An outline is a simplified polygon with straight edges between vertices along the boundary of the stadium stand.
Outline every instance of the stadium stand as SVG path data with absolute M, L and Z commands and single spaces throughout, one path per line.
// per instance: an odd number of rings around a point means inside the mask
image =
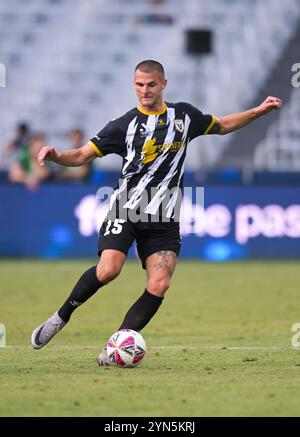
M 285 162 L 281 162 L 281 156 L 284 161 L 284 154 L 277 154 L 276 160 L 278 164 L 266 165 L 265 160 L 265 153 L 269 153 L 269 160 L 274 158 L 273 148 L 278 150 L 281 146 L 285 149 L 291 145 L 292 148 L 298 147 L 295 143 L 296 132 L 298 132 L 297 109 L 297 105 L 299 100 L 299 89 L 292 87 L 292 80 L 293 74 L 292 67 L 299 57 L 300 21 L 298 21 L 298 25 L 292 37 L 289 41 L 278 60 L 270 71 L 261 88 L 255 92 L 250 106 L 256 106 L 261 100 L 263 96 L 274 95 L 278 95 L 284 100 L 284 105 L 281 111 L 275 112 L 266 118 L 256 121 L 254 130 L 251 126 L 232 135 L 228 145 L 219 160 L 218 167 L 232 167 L 258 171 L 267 170 L 284 170 L 292 171 L 296 162 L 291 166 L 287 167 Z M 253 159 L 255 153 L 255 159 Z
M 92 135 L 110 119 L 116 117 L 135 105 L 135 98 L 131 85 L 132 69 L 143 58 L 155 58 L 164 63 L 168 74 L 169 84 L 167 99 L 171 101 L 185 100 L 192 103 L 205 111 L 220 115 L 246 108 L 263 85 L 296 29 L 300 14 L 300 0 L 250 0 L 244 3 L 237 0 L 216 0 L 209 2 L 202 0 L 167 0 L 161 2 L 118 0 L 91 0 L 87 2 L 76 0 L 13 0 L 9 2 L 0 0 L 0 60 L 7 68 L 7 87 L 0 90 L 1 107 L 8 109 L 1 112 L 1 142 L 10 135 L 20 120 L 29 121 L 33 128 L 44 131 L 51 144 L 64 148 L 66 131 L 78 126 Z M 201 148 L 193 148 L 187 159 L 187 169 L 192 170 L 213 165 L 225 148 L 228 141 L 227 137 L 212 137 L 200 140 Z M 186 29 L 196 28 L 213 30 L 213 53 L 206 56 L 192 56 L 186 53 L 185 35 Z M 113 157 L 108 157 L 100 166 L 113 169 L 118 168 L 119 162 Z M 272 20 L 267 19 L 272 9 Z
M 254 168 L 257 170 L 262 170 L 291 172 L 300 171 L 300 108 L 299 89 L 293 89 L 289 103 L 283 109 L 277 122 L 272 124 L 268 129 L 266 136 L 256 147 L 254 157 Z

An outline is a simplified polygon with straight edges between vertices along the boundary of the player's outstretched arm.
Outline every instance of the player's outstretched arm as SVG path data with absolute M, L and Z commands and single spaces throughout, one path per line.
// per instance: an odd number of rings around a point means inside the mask
M 236 113 L 227 115 L 222 118 L 216 118 L 216 121 L 211 129 L 207 134 L 217 134 L 224 135 L 235 131 L 246 126 L 251 122 L 262 116 L 267 114 L 275 109 L 279 109 L 282 105 L 282 100 L 276 97 L 270 96 L 258 106 L 243 112 Z
M 44 166 L 46 160 L 54 162 L 64 166 L 80 166 L 96 158 L 97 156 L 96 152 L 94 151 L 92 147 L 88 145 L 85 145 L 78 149 L 73 149 L 62 152 L 57 151 L 54 147 L 46 146 L 42 147 L 37 157 L 40 166 Z

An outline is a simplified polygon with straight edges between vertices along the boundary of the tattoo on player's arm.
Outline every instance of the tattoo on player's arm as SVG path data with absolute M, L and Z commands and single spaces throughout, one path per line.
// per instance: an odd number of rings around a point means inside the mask
M 153 266 L 156 269 L 161 269 L 161 268 L 166 271 L 169 275 L 171 277 L 175 269 L 177 257 L 175 253 L 171 251 L 161 251 L 156 253 L 157 256 L 155 262 Z

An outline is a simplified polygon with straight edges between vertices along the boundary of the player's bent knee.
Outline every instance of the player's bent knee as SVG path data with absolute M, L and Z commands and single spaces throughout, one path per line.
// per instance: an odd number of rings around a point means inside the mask
M 170 284 L 170 280 L 168 279 L 162 279 L 158 280 L 152 279 L 148 281 L 147 286 L 147 290 L 151 293 L 158 296 L 164 296 L 168 289 Z
M 97 277 L 100 282 L 106 284 L 110 282 L 116 278 L 120 273 L 121 269 L 117 267 L 111 266 L 104 267 L 102 266 L 97 266 Z

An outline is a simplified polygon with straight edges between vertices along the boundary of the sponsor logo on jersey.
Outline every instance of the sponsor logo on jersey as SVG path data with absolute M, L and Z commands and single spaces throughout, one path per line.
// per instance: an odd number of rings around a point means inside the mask
M 181 141 L 177 141 L 170 143 L 166 143 L 159 145 L 157 145 L 157 148 L 159 152 L 162 152 L 166 150 L 170 150 L 172 152 L 176 152 L 178 151 L 185 146 L 185 143 L 182 139 Z
M 149 140 L 144 144 L 142 151 L 143 160 L 143 164 L 146 164 L 153 161 L 157 156 L 160 153 L 165 152 L 163 151 L 177 152 L 184 147 L 185 147 L 185 143 L 183 140 L 170 143 L 159 144 L 155 144 L 157 138 L 153 138 L 155 139 Z
M 142 152 L 143 160 L 143 164 L 146 164 L 153 161 L 156 157 L 158 155 L 157 146 L 155 146 L 156 138 L 154 138 L 154 139 L 146 141 L 146 142 L 143 147 Z

